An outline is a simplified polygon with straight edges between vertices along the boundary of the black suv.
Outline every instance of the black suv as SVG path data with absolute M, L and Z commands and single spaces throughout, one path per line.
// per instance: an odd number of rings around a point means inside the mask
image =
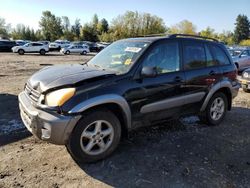
M 227 110 L 231 109 L 233 99 L 237 94 L 240 87 L 236 79 L 236 68 L 224 45 L 214 39 L 204 38 L 198 36 L 182 35 L 176 34 L 164 37 L 135 38 L 122 40 L 115 42 L 106 48 L 88 62 L 81 65 L 68 65 L 47 67 L 34 74 L 25 85 L 25 89 L 19 96 L 20 111 L 22 119 L 28 130 L 41 139 L 56 144 L 65 145 L 74 159 L 79 162 L 93 162 L 104 158 L 113 152 L 118 145 L 122 134 L 139 127 L 152 125 L 173 117 L 189 114 L 198 114 L 202 120 L 211 125 L 219 124 L 223 119 Z
M 14 41 L 4 40 L 0 40 L 0 52 L 11 52 L 12 51 L 12 47 L 17 46 L 19 45 Z

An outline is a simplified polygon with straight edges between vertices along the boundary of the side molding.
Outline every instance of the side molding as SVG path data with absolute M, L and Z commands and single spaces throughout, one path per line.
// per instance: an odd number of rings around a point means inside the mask
M 188 104 L 201 101 L 204 96 L 205 96 L 205 92 L 197 92 L 199 93 L 194 93 L 192 94 L 175 97 L 159 101 L 153 103 L 147 104 L 143 106 L 142 107 L 140 111 L 142 113 L 148 113 L 157 111 L 164 110 L 172 108 L 177 107 Z
M 126 100 L 121 96 L 114 94 L 106 94 L 108 95 L 103 95 L 89 99 L 80 103 L 74 107 L 74 108 L 69 111 L 70 114 L 76 113 L 80 113 L 85 111 L 92 107 L 104 104 L 111 103 L 117 104 L 122 110 L 124 114 L 125 115 L 127 128 L 130 129 L 131 127 L 131 113 L 130 108 Z

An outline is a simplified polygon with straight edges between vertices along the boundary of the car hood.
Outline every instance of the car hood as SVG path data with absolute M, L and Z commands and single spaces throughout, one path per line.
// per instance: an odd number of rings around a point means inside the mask
M 91 67 L 84 66 L 79 64 L 76 64 L 72 65 L 59 65 L 47 67 L 44 68 L 32 75 L 28 81 L 28 83 L 33 89 L 37 90 L 42 93 L 53 88 L 56 88 L 68 85 L 73 85 L 79 82 L 87 80 L 94 78 L 103 78 L 103 76 L 110 75 L 114 75 L 114 73 L 106 71 L 100 69 L 96 69 Z

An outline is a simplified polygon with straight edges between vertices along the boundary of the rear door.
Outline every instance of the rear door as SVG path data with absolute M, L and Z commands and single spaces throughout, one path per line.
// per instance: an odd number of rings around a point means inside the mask
M 209 48 L 207 47 L 206 42 L 197 40 L 187 39 L 188 40 L 183 40 L 182 44 L 183 50 L 183 66 L 184 66 L 186 82 L 185 87 L 185 91 L 187 95 L 192 94 L 197 94 L 199 100 L 195 101 L 193 101 L 199 103 L 205 96 L 212 85 L 217 83 L 220 80 L 221 76 L 221 72 L 219 68 L 218 67 L 218 63 L 214 61 Z M 193 104 L 193 105 L 199 108 L 201 106 L 194 103 Z
M 214 61 L 219 65 L 219 69 L 220 69 L 222 73 L 222 78 L 220 79 L 227 78 L 225 79 L 232 78 L 230 79 L 235 80 L 235 66 L 232 64 L 231 63 L 229 57 L 229 53 L 228 55 L 225 53 L 226 49 L 224 48 L 223 50 L 223 46 L 214 44 L 209 44 L 209 46 L 212 52 Z

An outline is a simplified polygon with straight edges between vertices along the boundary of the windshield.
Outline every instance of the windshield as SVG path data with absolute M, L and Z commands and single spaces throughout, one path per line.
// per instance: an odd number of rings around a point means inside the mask
M 110 70 L 115 72 L 118 74 L 123 74 L 129 71 L 129 70 L 133 64 L 135 59 L 139 56 L 148 45 L 149 44 L 148 42 L 132 41 L 119 41 L 112 44 L 103 50 L 101 52 L 88 62 L 88 65 L 92 65 L 98 68 Z

